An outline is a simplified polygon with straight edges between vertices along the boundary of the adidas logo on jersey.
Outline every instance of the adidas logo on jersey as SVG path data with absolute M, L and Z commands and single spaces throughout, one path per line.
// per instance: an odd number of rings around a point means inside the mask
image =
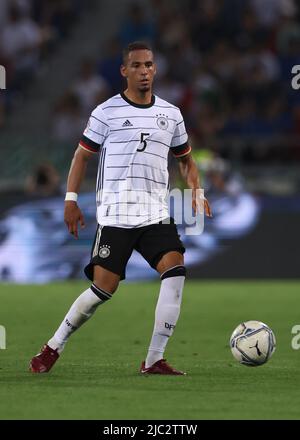
M 122 125 L 122 127 L 131 127 L 134 125 L 127 119 Z

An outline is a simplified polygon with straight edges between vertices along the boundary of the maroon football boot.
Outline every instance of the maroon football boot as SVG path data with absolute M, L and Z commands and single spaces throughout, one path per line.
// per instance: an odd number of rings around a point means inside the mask
M 140 369 L 140 373 L 143 374 L 151 374 L 172 375 L 186 375 L 186 373 L 175 369 L 168 364 L 165 359 L 161 359 L 148 368 L 145 368 L 145 361 L 143 361 Z
M 30 363 L 29 370 L 30 371 L 34 373 L 45 373 L 49 371 L 59 357 L 58 351 L 51 348 L 46 344 L 42 347 L 42 348 L 40 353 L 39 353 L 31 359 Z

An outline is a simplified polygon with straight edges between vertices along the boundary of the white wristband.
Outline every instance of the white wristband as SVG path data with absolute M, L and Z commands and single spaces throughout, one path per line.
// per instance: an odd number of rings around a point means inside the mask
M 78 194 L 74 192 L 67 192 L 65 197 L 65 201 L 72 201 L 77 202 L 78 198 Z

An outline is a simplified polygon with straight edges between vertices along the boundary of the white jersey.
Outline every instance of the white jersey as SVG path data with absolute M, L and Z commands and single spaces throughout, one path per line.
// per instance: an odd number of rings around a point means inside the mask
M 188 154 L 191 149 L 186 142 L 188 138 L 180 109 L 153 95 L 151 104 L 141 105 L 132 102 L 122 93 L 109 99 L 97 107 L 92 113 L 80 143 L 80 147 L 99 154 L 99 162 L 96 191 L 97 211 L 97 221 L 102 227 L 106 225 L 127 228 L 141 227 L 161 221 L 169 217 L 168 206 L 169 177 L 168 168 L 168 154 L 170 149 L 177 158 Z

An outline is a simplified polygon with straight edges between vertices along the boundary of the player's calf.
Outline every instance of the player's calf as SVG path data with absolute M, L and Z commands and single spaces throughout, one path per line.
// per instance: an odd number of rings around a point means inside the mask
M 64 319 L 52 338 L 47 343 L 37 355 L 33 357 L 30 363 L 30 371 L 37 373 L 49 372 L 63 350 L 67 342 L 71 335 L 89 319 L 100 305 L 106 303 L 111 298 L 111 294 L 98 287 L 93 283 L 91 287 L 81 294 L 72 305 Z

